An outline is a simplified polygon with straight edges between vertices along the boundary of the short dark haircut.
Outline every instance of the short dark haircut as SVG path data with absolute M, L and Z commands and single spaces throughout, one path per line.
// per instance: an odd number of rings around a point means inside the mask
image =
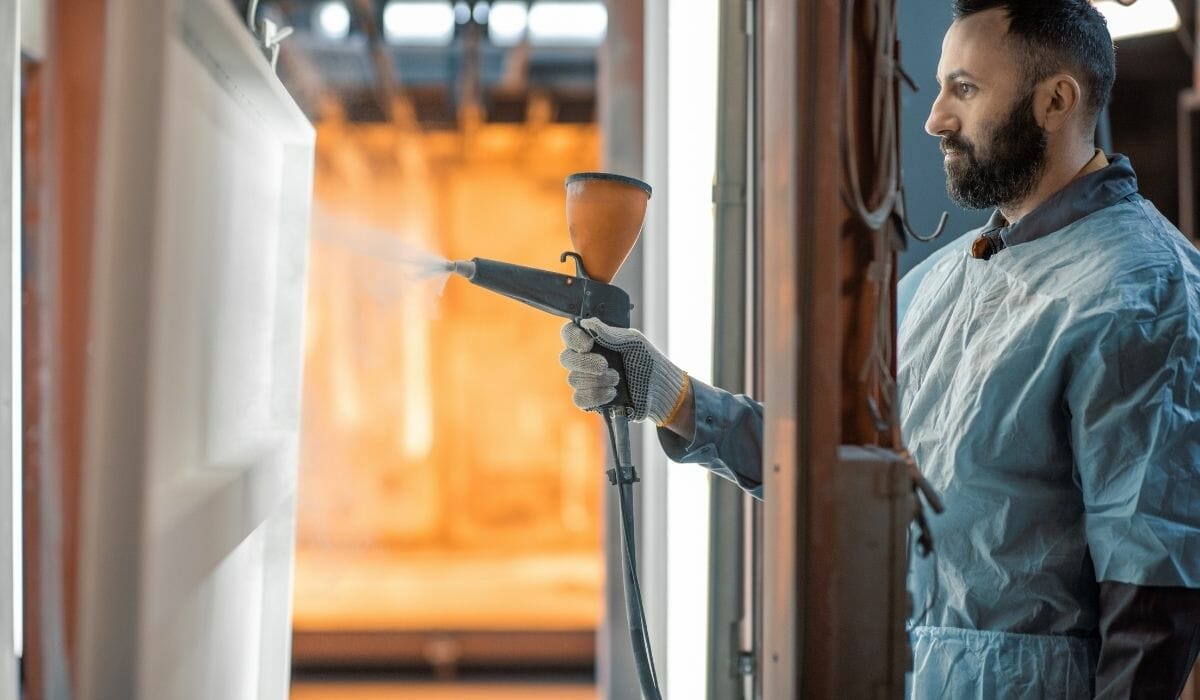
M 1087 115 L 1094 120 L 1108 102 L 1115 77 L 1115 52 L 1106 21 L 1088 0 L 953 0 L 954 18 L 959 19 L 991 9 L 1003 9 L 1009 20 L 1009 36 L 1016 40 L 1022 54 L 1018 58 L 1030 86 L 1060 71 L 1069 72 L 1081 82 L 1086 102 Z

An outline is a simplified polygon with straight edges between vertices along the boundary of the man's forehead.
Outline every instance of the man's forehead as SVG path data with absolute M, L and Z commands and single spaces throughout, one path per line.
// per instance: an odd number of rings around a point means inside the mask
M 943 80 L 955 80 L 965 74 L 976 80 L 985 80 L 993 76 L 1008 80 L 1018 69 L 1016 50 L 1008 36 L 1009 18 L 1003 9 L 995 8 L 957 19 L 952 24 L 944 37 L 941 58 L 938 67 L 938 79 Z

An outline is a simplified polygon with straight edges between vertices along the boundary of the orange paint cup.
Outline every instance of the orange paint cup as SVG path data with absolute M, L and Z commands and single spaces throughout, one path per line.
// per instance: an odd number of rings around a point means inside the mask
M 652 190 L 650 185 L 635 178 L 607 173 L 585 172 L 572 174 L 566 178 L 566 215 L 569 234 L 575 251 L 581 256 L 585 270 L 590 278 L 609 284 L 634 246 L 641 231 Z

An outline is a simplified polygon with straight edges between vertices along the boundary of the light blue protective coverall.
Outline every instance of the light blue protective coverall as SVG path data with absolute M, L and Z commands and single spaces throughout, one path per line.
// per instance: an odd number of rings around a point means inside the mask
M 1200 254 L 1138 191 L 1129 160 L 1114 155 L 1109 166 L 1073 182 L 1010 228 L 997 211 L 988 225 L 949 244 L 904 278 L 900 287 L 899 378 L 904 439 L 925 475 L 942 494 L 947 511 L 931 518 L 935 555 L 914 560 L 910 583 L 918 616 L 911 627 L 914 661 L 912 693 L 915 698 L 1090 698 L 1098 649 L 1097 582 L 1200 588 Z M 703 463 L 761 498 L 762 406 L 695 382 L 696 438 L 690 443 L 660 430 L 661 445 L 674 461 Z M 1001 250 L 988 260 L 971 257 L 971 243 L 987 234 Z

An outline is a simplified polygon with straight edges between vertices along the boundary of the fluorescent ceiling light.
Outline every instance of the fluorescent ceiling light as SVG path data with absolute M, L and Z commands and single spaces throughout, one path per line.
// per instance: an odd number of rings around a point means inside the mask
M 605 36 L 607 24 L 607 12 L 603 2 L 580 2 L 540 1 L 533 4 L 528 15 L 528 25 L 531 44 L 544 45 L 578 45 L 597 46 L 602 43 Z
M 481 25 L 487 24 L 489 15 L 490 6 L 488 0 L 480 0 L 475 5 L 472 12 L 472 15 L 475 22 Z
M 1138 0 L 1131 5 L 1125 5 L 1113 0 L 1097 0 L 1094 4 L 1096 8 L 1105 18 L 1114 41 L 1126 38 L 1174 31 L 1180 28 L 1180 17 L 1172 0 Z
M 399 0 L 393 0 L 385 5 L 383 16 L 384 33 L 387 40 L 395 44 L 438 46 L 448 45 L 453 39 L 455 28 L 455 14 L 450 2 L 414 2 Z
M 350 12 L 345 3 L 338 0 L 324 2 L 317 6 L 315 13 L 315 25 L 320 34 L 330 39 L 338 40 L 346 38 L 349 33 L 351 18 Z
M 466 0 L 457 0 L 454 5 L 454 14 L 456 23 L 460 25 L 466 24 L 471 20 L 472 12 L 470 7 Z
M 501 46 L 512 46 L 518 44 L 523 39 L 527 25 L 528 11 L 524 2 L 505 0 L 500 0 L 491 5 L 487 20 L 489 38 L 494 45 Z

